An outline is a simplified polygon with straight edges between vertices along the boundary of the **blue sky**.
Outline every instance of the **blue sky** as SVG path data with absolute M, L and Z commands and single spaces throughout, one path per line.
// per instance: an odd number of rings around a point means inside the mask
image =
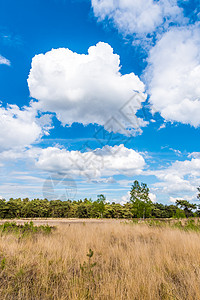
M 200 152 L 199 148 L 200 102 L 200 6 L 198 1 L 154 0 L 128 1 L 84 0 L 33 0 L 25 1 L 1 0 L 0 5 L 0 122 L 1 126 L 0 139 L 0 196 L 7 199 L 11 197 L 55 197 L 80 199 L 86 197 L 96 199 L 96 195 L 104 193 L 108 201 L 127 202 L 131 185 L 135 179 L 147 183 L 150 188 L 152 200 L 164 203 L 172 203 L 178 198 L 196 201 L 196 189 L 200 184 Z

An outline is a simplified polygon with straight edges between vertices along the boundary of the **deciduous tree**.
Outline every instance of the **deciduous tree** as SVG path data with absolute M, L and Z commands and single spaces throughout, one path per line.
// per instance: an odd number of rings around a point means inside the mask
M 135 217 L 142 218 L 148 217 L 151 215 L 151 211 L 153 207 L 153 204 L 150 198 L 149 197 L 149 189 L 145 183 L 141 183 L 141 186 L 137 180 L 135 180 L 131 190 L 130 193 L 130 201 L 132 202 L 133 206 L 133 214 Z

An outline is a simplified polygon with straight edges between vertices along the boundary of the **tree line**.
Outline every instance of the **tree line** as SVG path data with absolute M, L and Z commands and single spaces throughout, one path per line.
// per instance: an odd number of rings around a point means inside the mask
M 27 198 L 23 199 L 19 198 L 15 199 L 11 198 L 7 201 L 4 199 L 0 199 L 0 219 L 21 218 L 33 218 L 37 217 L 54 218 L 120 218 L 124 219 L 135 218 L 179 218 L 200 216 L 200 205 L 193 204 L 186 200 L 176 200 L 176 204 L 167 205 L 152 202 L 149 196 L 149 189 L 145 183 L 140 183 L 135 179 L 130 192 L 130 201 L 124 204 L 106 202 L 105 196 L 101 194 L 97 196 L 97 200 L 93 201 L 86 198 L 82 200 L 75 201 L 68 200 L 64 201 L 58 200 L 36 199 L 31 200 Z M 198 193 L 197 197 L 200 201 L 200 187 L 198 187 Z

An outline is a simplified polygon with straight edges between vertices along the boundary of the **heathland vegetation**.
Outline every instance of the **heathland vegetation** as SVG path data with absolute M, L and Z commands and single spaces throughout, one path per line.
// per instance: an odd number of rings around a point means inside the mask
M 33 218 L 37 217 L 54 218 L 118 218 L 122 219 L 137 218 L 173 218 L 196 217 L 200 216 L 200 205 L 193 204 L 186 200 L 177 200 L 175 204 L 167 205 L 159 203 L 154 203 L 150 200 L 149 193 L 149 189 L 146 184 L 142 183 L 141 186 L 135 179 L 130 192 L 130 201 L 124 204 L 106 202 L 106 199 L 104 195 L 98 195 L 95 201 L 86 198 L 82 200 L 74 201 L 70 200 L 62 201 L 58 199 L 52 200 L 50 201 L 46 199 L 37 199 L 29 200 L 28 198 L 22 199 L 21 198 L 15 199 L 12 198 L 7 201 L 4 199 L 0 199 L 0 218 L 4 219 L 17 218 Z M 200 188 L 198 188 L 198 193 L 197 197 L 200 201 Z
M 24 218 L 45 217 L 45 219 L 35 219 L 29 223 L 25 220 L 17 220 L 10 222 L 1 219 L 0 226 L 0 299 L 37 300 L 61 299 L 86 300 L 111 300 L 115 299 L 128 300 L 163 300 L 167 299 L 188 300 L 200 299 L 200 220 L 194 216 L 200 216 L 199 207 L 185 200 L 177 200 L 174 205 L 165 205 L 152 202 L 149 197 L 149 190 L 146 184 L 140 184 L 135 180 L 130 192 L 130 201 L 123 205 L 115 203 L 107 203 L 104 195 L 99 195 L 96 201 L 86 199 L 77 201 L 44 200 L 12 199 L 8 201 L 0 200 L 0 218 Z M 79 221 L 63 219 L 67 217 L 73 217 L 86 218 Z M 200 201 L 200 187 L 197 197 Z M 100 220 L 88 218 L 105 218 Z M 125 220 L 116 220 L 120 218 Z
M 82 223 L 59 225 L 48 234 L 43 231 L 29 235 L 23 235 L 19 232 L 0 231 L 0 291 L 1 299 L 35 300 L 64 299 L 82 300 L 86 299 L 103 300 L 119 299 L 124 300 L 162 300 L 166 299 L 189 300 L 200 299 L 200 231 L 182 230 L 165 221 L 141 221 L 137 223 L 132 221 L 121 223 L 116 220 L 108 220 L 97 224 L 85 219 Z M 184 222 L 189 223 L 191 219 L 183 219 L 181 228 L 185 228 Z

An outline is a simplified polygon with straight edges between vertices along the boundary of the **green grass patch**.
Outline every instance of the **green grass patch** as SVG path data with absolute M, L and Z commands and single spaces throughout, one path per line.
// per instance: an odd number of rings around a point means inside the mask
M 181 229 L 187 231 L 198 231 L 196 232 L 200 231 L 200 223 L 199 219 L 195 221 L 194 219 L 189 219 L 183 223 L 180 221 L 174 223 L 173 226 L 175 228 Z
M 144 224 L 150 226 L 148 227 L 167 228 L 171 228 L 178 229 L 186 231 L 193 231 L 200 232 L 200 219 L 191 219 L 193 218 L 185 219 L 186 218 L 180 220 L 170 219 L 164 219 L 160 220 L 152 219 L 148 219 L 142 220 L 134 219 L 126 224 Z
M 50 226 L 47 224 L 45 225 L 35 226 L 33 222 L 32 221 L 22 224 L 18 224 L 15 222 L 5 222 L 4 224 L 0 225 L 0 233 L 3 234 L 10 233 L 19 234 L 23 236 L 25 236 L 35 234 L 49 234 L 53 231 L 52 230 L 56 228 L 55 226 Z

